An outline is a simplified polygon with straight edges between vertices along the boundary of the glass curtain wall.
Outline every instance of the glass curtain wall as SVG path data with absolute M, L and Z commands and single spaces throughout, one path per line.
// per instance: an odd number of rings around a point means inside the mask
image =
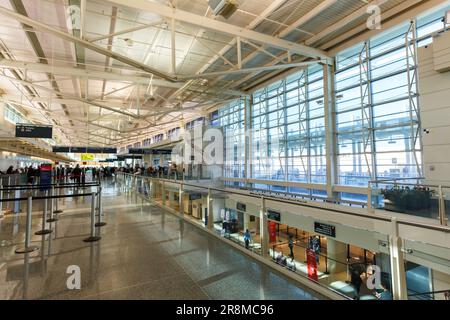
M 245 103 L 245 99 L 242 99 L 232 102 L 221 108 L 211 116 L 211 125 L 215 127 L 221 127 L 223 132 L 224 142 L 224 176 L 230 178 L 245 178 Z
M 414 75 L 416 66 L 414 56 L 407 55 L 406 35 L 416 31 L 407 23 L 390 30 L 337 56 L 335 81 L 336 95 L 336 110 L 339 184 L 366 187 L 369 180 L 376 179 L 417 177 L 421 175 L 421 149 L 419 137 L 419 122 L 416 79 Z
M 367 187 L 370 180 L 416 177 L 421 175 L 422 162 L 420 136 L 420 123 L 415 59 L 413 42 L 405 40 L 416 38 L 418 47 L 432 43 L 432 34 L 444 30 L 443 16 L 450 6 L 416 18 L 414 26 L 407 22 L 379 34 L 365 43 L 361 43 L 336 55 L 335 90 L 336 109 L 335 116 L 336 126 L 338 185 Z M 287 77 L 253 93 L 250 124 L 253 131 L 251 145 L 252 166 L 251 179 L 297 182 L 313 184 L 326 184 L 326 173 L 323 72 L 321 66 L 314 66 Z M 230 132 L 234 132 L 229 159 L 235 159 L 234 165 L 225 167 L 225 176 L 243 178 L 244 149 L 236 153 L 239 134 L 235 134 L 238 128 L 243 130 L 244 108 L 230 109 L 230 103 L 213 116 L 213 122 L 229 128 Z M 269 188 L 298 193 L 324 193 L 313 189 L 272 187 L 262 183 L 258 188 Z M 355 199 L 362 197 L 351 193 Z
M 253 160 L 253 167 L 252 177 L 256 179 L 313 183 L 326 183 L 325 133 L 324 114 L 324 104 L 323 71 L 321 66 L 314 66 L 290 76 L 254 93 L 251 120 L 253 132 L 252 150 Z

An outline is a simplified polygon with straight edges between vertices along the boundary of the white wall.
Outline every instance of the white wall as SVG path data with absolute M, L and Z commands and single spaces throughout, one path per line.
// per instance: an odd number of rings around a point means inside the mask
M 429 133 L 423 133 L 423 145 L 424 173 L 428 184 L 446 185 L 450 185 L 450 72 L 439 72 L 435 71 L 435 65 L 437 58 L 441 61 L 447 57 L 450 61 L 450 31 L 436 38 L 435 37 L 434 44 L 418 49 L 419 66 L 419 74 L 420 112 L 422 124 L 422 128 L 429 130 Z M 440 50 L 433 50 L 437 46 Z M 448 50 L 443 49 L 446 45 Z

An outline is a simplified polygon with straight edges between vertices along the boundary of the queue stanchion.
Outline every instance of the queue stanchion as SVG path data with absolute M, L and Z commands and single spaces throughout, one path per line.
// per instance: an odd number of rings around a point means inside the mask
M 46 229 L 47 216 L 48 208 L 48 190 L 46 190 L 45 193 L 45 198 L 43 199 L 44 205 L 43 213 L 42 218 L 42 229 L 36 232 L 35 231 L 35 235 L 43 235 L 52 233 L 52 230 L 48 229 Z
M 11 184 L 11 176 L 8 176 L 7 184 L 7 188 L 6 192 L 7 198 L 9 200 L 10 198 L 10 194 L 11 190 L 9 189 Z M 9 207 L 9 203 L 11 202 L 8 201 L 6 206 L 6 212 L 10 213 L 11 211 Z
M 96 203 L 96 196 L 95 191 L 93 194 L 92 192 L 91 209 L 91 233 L 90 237 L 87 238 L 82 241 L 87 242 L 93 242 L 98 241 L 102 238 L 101 237 L 96 235 L 95 219 Z
M 99 186 L 98 194 L 97 199 L 98 197 L 98 205 L 97 203 L 98 209 L 97 207 L 98 212 L 97 217 L 98 215 L 98 222 L 94 225 L 97 227 L 101 227 L 106 226 L 107 223 L 103 221 L 103 216 L 102 197 L 102 188 L 103 187 Z
M 53 198 L 55 194 L 55 189 L 53 185 L 51 189 L 50 207 L 50 218 L 46 220 L 50 223 L 58 221 L 54 214 L 54 203 L 55 199 Z
M 55 216 L 57 219 L 57 215 L 63 212 L 63 210 L 59 209 L 59 198 L 56 198 L 55 201 L 55 209 L 54 214 L 55 212 Z M 61 195 L 61 188 L 59 186 L 59 182 L 57 185 L 56 191 L 57 189 L 56 193 L 58 197 L 59 196 Z
M 28 197 L 27 202 L 27 213 L 26 220 L 25 241 L 25 245 L 23 248 L 19 248 L 15 250 L 15 253 L 19 254 L 32 252 L 40 249 L 36 246 L 31 246 L 31 237 L 32 217 L 32 197 Z
M 0 217 L 1 219 L 4 215 L 3 210 L 3 182 L 0 176 Z

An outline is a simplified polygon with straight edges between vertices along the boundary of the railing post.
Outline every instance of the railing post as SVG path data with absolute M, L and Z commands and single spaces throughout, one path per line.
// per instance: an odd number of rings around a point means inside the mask
M 208 229 L 213 230 L 214 228 L 214 221 L 213 206 L 213 202 L 212 197 L 211 190 L 212 189 L 208 188 L 207 203 L 207 219 L 208 217 L 207 225 Z
M 184 184 L 180 183 L 179 194 L 179 212 L 182 216 L 184 213 L 184 205 L 183 198 L 184 196 L 183 185 Z
M 0 218 L 4 216 L 3 209 L 3 182 L 0 176 Z
M 91 232 L 90 237 L 87 238 L 82 241 L 87 242 L 95 242 L 100 240 L 102 238 L 101 237 L 96 235 L 95 219 L 96 203 L 96 193 L 94 192 L 92 193 L 91 204 Z
M 10 198 L 10 194 L 11 190 L 8 188 L 10 188 L 11 178 L 12 177 L 8 176 L 7 185 L 7 190 L 6 195 L 7 193 L 7 199 L 9 200 Z M 6 211 L 10 212 L 9 202 L 8 200 L 7 205 L 7 209 Z
M 439 216 L 440 224 L 443 226 L 447 226 L 446 214 L 445 201 L 442 189 L 442 186 L 439 186 Z
M 54 203 L 55 199 L 53 198 L 55 194 L 55 190 L 54 186 L 52 186 L 51 191 L 51 196 L 52 198 L 50 200 L 50 218 L 46 221 L 50 223 L 58 221 L 58 220 L 54 215 Z
M 54 217 L 57 218 L 57 214 L 61 213 L 64 211 L 60 209 L 59 208 L 59 198 L 58 198 L 56 199 L 55 200 L 55 208 L 56 210 L 54 212 L 56 216 Z M 61 194 L 61 189 L 59 185 L 59 180 L 57 183 L 56 193 L 59 197 Z
M 372 193 L 371 182 L 369 182 L 368 187 L 367 202 L 367 206 L 368 212 L 373 213 L 374 211 L 372 200 Z
M 162 201 L 162 205 L 164 205 L 165 207 L 166 203 L 166 197 L 165 182 L 163 181 L 161 181 L 161 187 Z
M 39 247 L 35 246 L 31 246 L 31 237 L 32 217 L 32 197 L 28 197 L 27 202 L 27 214 L 26 219 L 25 240 L 25 244 L 23 248 L 19 248 L 15 250 L 15 253 L 19 254 L 23 253 L 27 253 L 35 251 L 39 249 Z
M 102 227 L 106 225 L 106 222 L 103 221 L 103 215 L 102 196 L 102 188 L 103 187 L 99 186 L 98 194 L 97 199 L 98 197 L 98 203 L 97 207 L 98 215 L 98 222 L 94 225 L 97 227 Z
M 46 229 L 47 216 L 48 208 L 48 190 L 46 190 L 45 193 L 45 198 L 43 199 L 44 205 L 43 213 L 42 218 L 42 229 L 36 232 L 35 231 L 35 235 L 43 235 L 52 233 L 52 230 L 48 229 Z

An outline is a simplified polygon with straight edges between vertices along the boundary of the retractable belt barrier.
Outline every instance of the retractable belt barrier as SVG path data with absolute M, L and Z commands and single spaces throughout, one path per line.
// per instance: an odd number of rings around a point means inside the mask
M 57 212 L 53 210 L 54 208 L 54 201 L 63 198 L 92 197 L 91 201 L 90 224 L 90 236 L 82 241 L 89 242 L 99 241 L 101 238 L 95 228 L 105 226 L 106 224 L 103 220 L 103 211 L 101 197 L 102 187 L 98 184 L 91 186 L 97 186 L 98 188 L 97 192 L 65 195 L 57 194 L 53 191 L 58 187 L 54 186 L 49 190 L 45 190 L 45 196 L 34 196 L 9 198 L 3 199 L 0 187 L 0 209 L 3 202 L 27 201 L 27 208 L 25 232 L 24 246 L 16 249 L 15 253 L 20 254 L 33 252 L 40 249 L 39 247 L 31 245 L 32 219 L 32 212 L 33 200 L 43 200 L 44 204 L 43 206 L 41 230 L 36 231 L 34 235 L 45 235 L 53 232 L 51 226 L 47 229 L 47 223 L 58 222 Z M 50 218 L 47 219 L 49 208 L 50 207 Z M 98 219 L 96 222 L 96 213 L 97 212 Z M 48 202 L 50 199 L 50 206 Z

